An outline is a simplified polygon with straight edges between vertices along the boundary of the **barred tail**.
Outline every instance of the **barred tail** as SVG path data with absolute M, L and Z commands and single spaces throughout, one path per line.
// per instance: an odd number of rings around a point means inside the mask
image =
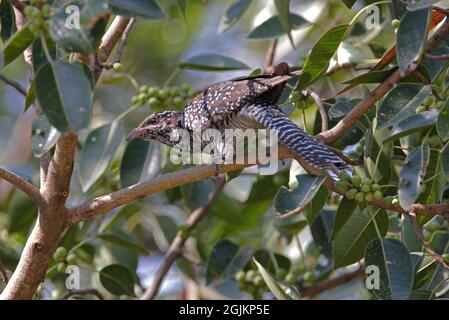
M 278 131 L 278 137 L 281 143 L 285 145 L 290 150 L 306 161 L 310 165 L 318 169 L 324 173 L 332 174 L 342 170 L 350 170 L 350 166 L 346 163 L 325 145 L 313 137 L 309 135 L 291 121 L 278 107 L 264 104 L 266 105 L 253 105 L 246 108 L 251 117 L 263 125 L 267 129 L 273 129 Z

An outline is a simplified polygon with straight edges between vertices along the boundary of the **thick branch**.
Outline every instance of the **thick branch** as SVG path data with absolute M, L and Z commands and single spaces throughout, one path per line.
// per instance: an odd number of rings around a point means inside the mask
M 341 120 L 332 128 L 318 135 L 328 144 L 332 144 L 338 140 L 345 132 L 349 130 L 358 119 L 364 114 L 392 88 L 397 83 L 404 77 L 413 72 L 417 65 L 415 62 L 412 67 L 407 72 L 403 74 L 398 70 L 394 72 L 383 82 L 379 85 L 367 96 L 361 101 Z M 444 23 L 434 34 L 428 41 L 426 47 L 426 52 L 429 52 L 438 45 L 439 42 L 446 37 L 449 32 L 449 18 Z
M 191 214 L 186 224 L 187 229 L 184 231 L 179 233 L 173 241 L 165 255 L 164 260 L 158 270 L 152 283 L 142 296 L 141 299 L 146 300 L 151 300 L 155 298 L 164 279 L 172 265 L 182 254 L 182 250 L 186 241 L 189 237 L 190 233 L 211 207 L 218 197 L 223 189 L 226 182 L 226 178 L 222 176 L 217 183 L 213 193 L 204 206 L 197 209 Z
M 40 203 L 42 199 L 38 189 L 33 185 L 14 173 L 2 168 L 0 168 L 0 178 L 2 178 L 21 190 L 31 198 L 34 202 L 39 203 Z

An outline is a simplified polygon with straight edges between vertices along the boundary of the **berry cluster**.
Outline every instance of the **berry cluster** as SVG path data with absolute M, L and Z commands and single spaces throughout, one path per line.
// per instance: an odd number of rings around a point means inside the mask
M 239 289 L 246 292 L 250 293 L 257 297 L 259 297 L 261 293 L 267 291 L 268 289 L 265 282 L 259 272 L 255 270 L 251 269 L 246 271 L 241 270 L 236 273 L 235 278 L 239 285 Z M 294 272 L 288 273 L 285 269 L 279 268 L 276 272 L 276 277 L 284 280 L 289 283 L 294 284 L 296 283 L 298 278 L 298 274 Z
M 29 5 L 25 7 L 24 12 L 26 17 L 29 22 L 29 29 L 36 37 L 40 36 L 41 32 L 46 32 L 46 27 L 45 18 L 51 14 L 51 5 L 45 3 L 49 0 L 31 0 Z
M 436 109 L 442 109 L 444 102 L 442 101 L 435 101 L 435 100 L 432 95 L 429 95 L 423 102 L 421 105 L 417 107 L 415 111 L 417 114 L 428 110 L 431 108 Z
M 346 171 L 342 171 L 340 175 L 341 180 L 335 181 L 333 186 L 340 191 L 344 192 L 346 198 L 351 200 L 355 200 L 357 203 L 370 202 L 374 200 L 379 200 L 383 198 L 380 185 L 373 183 L 370 178 L 363 177 L 356 175 L 350 176 Z
M 63 247 L 58 247 L 55 252 L 53 256 L 53 259 L 58 263 L 56 269 L 57 271 L 61 273 L 65 273 L 67 266 L 67 265 L 71 265 L 76 264 L 77 260 L 77 259 L 76 255 L 72 253 L 68 254 L 67 249 Z
M 181 86 L 163 87 L 153 86 L 149 87 L 145 85 L 143 85 L 140 87 L 138 95 L 132 96 L 132 105 L 142 105 L 148 103 L 150 107 L 154 110 L 160 110 L 166 108 L 172 108 L 181 109 L 187 102 L 189 100 L 195 97 L 196 93 L 188 84 L 184 84 Z

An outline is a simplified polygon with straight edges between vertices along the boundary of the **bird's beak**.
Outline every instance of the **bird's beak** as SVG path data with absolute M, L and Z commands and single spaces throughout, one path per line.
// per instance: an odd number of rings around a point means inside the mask
M 128 133 L 128 135 L 126 139 L 127 141 L 131 140 L 135 138 L 138 138 L 140 135 L 141 130 L 140 128 L 136 128 L 132 130 Z

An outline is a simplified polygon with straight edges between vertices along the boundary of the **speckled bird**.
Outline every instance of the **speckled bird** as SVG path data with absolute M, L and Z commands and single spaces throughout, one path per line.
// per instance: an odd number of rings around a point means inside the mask
M 219 129 L 222 133 L 226 129 L 271 129 L 277 131 L 280 143 L 286 146 L 295 156 L 303 166 L 309 168 L 309 173 L 323 175 L 349 169 L 348 165 L 325 145 L 315 138 L 309 135 L 290 120 L 287 116 L 276 104 L 283 91 L 286 81 L 299 74 L 290 74 L 288 63 L 282 62 L 275 66 L 272 73 L 257 76 L 237 78 L 216 84 L 206 89 L 199 94 L 186 106 L 182 112 L 171 111 L 157 112 L 150 115 L 136 128 L 129 133 L 128 139 L 137 138 L 147 140 L 155 140 L 173 147 L 177 142 L 170 139 L 172 132 L 176 129 L 186 129 L 193 134 L 195 128 L 200 127 L 201 131 L 208 129 Z

